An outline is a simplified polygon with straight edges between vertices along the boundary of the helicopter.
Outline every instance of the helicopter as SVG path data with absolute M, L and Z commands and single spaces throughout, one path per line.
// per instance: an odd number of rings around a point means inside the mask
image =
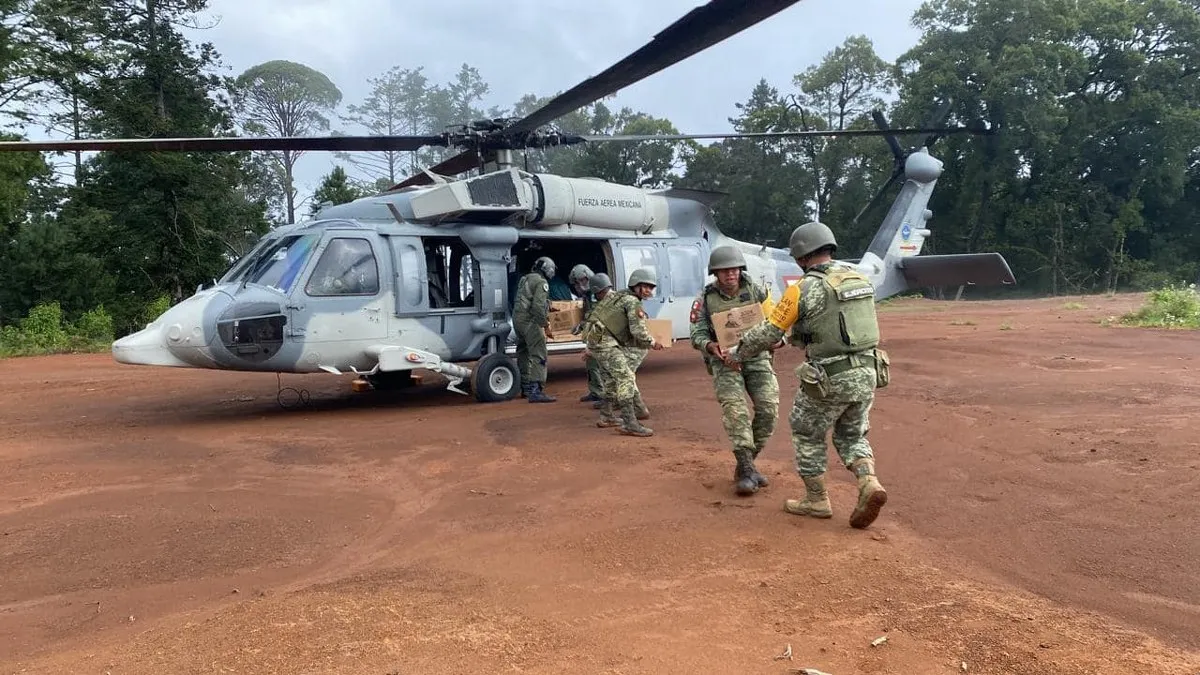
M 731 244 L 743 251 L 749 275 L 770 291 L 798 283 L 804 273 L 784 249 L 735 240 L 716 227 L 713 210 L 723 193 L 683 188 L 647 189 L 589 178 L 527 172 L 513 165 L 513 150 L 599 142 L 633 142 L 696 139 L 884 135 L 895 156 L 894 172 L 877 197 L 903 177 L 900 190 L 862 258 L 850 261 L 874 282 L 877 301 L 920 286 L 1015 284 L 1008 262 L 998 253 L 920 256 L 932 212 L 926 207 L 943 166 L 927 149 L 939 137 L 953 133 L 992 133 L 980 125 L 938 128 L 950 105 L 919 129 L 890 129 L 880 112 L 873 116 L 878 129 L 630 136 L 566 135 L 548 125 L 556 119 L 653 74 L 786 9 L 799 0 L 710 0 L 659 32 L 652 41 L 608 69 L 561 94 L 523 118 L 474 121 L 431 136 L 342 136 L 299 138 L 152 138 L 0 143 L 2 151 L 59 150 L 239 151 L 243 150 L 412 151 L 429 146 L 461 148 L 462 152 L 373 196 L 321 209 L 309 220 L 272 229 L 218 279 L 172 307 L 142 329 L 112 343 L 113 359 L 122 364 L 285 373 L 354 373 L 376 390 L 409 386 L 417 369 L 443 374 L 449 390 L 486 402 L 512 400 L 521 390 L 511 315 L 516 280 L 540 256 L 548 256 L 563 270 L 579 262 L 620 282 L 637 269 L 651 269 L 659 284 L 642 306 L 649 317 L 670 320 L 673 340 L 688 339 L 691 302 L 708 282 L 707 263 L 711 249 Z M 585 346 L 578 339 L 548 343 L 549 354 L 579 353 Z M 925 134 L 917 150 L 903 152 L 895 135 Z M 462 179 L 453 176 L 474 170 L 480 175 Z

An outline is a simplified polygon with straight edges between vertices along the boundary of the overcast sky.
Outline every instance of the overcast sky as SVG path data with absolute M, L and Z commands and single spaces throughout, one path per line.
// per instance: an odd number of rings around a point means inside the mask
M 343 105 L 360 102 L 368 92 L 367 79 L 397 65 L 410 69 L 421 65 L 432 82 L 447 82 L 465 62 L 477 68 L 492 90 L 484 104 L 508 107 L 527 92 L 548 95 L 596 74 L 651 40 L 652 36 L 704 0 L 434 0 L 212 0 L 202 20 L 216 27 L 190 33 L 191 39 L 212 42 L 232 75 L 267 60 L 282 59 L 299 62 L 325 73 L 343 91 Z M 922 0 L 802 0 L 790 8 L 618 93 L 615 103 L 671 120 L 682 133 L 730 131 L 727 119 L 736 114 L 734 103 L 744 101 L 759 78 L 790 92 L 792 76 L 817 62 L 851 35 L 866 34 L 882 58 L 891 61 L 915 44 L 920 35 L 909 22 Z M 311 153 L 299 160 L 300 196 L 305 198 L 333 164 L 332 153 Z M 351 125 L 340 125 L 345 133 L 363 133 Z

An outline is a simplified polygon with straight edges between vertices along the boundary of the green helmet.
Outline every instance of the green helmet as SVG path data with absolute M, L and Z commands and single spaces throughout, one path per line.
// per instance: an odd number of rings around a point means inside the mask
M 714 273 L 719 269 L 724 269 L 735 268 L 746 269 L 746 263 L 741 250 L 734 246 L 727 245 L 716 248 L 711 252 L 708 267 L 708 273 Z
M 656 288 L 657 284 L 655 276 L 651 270 L 645 268 L 641 268 L 634 271 L 629 277 L 628 286 L 631 289 L 640 284 L 646 284 Z
M 598 293 L 606 289 L 612 288 L 612 284 L 609 276 L 604 273 L 597 273 L 591 276 L 589 284 L 589 290 L 593 293 Z
M 570 271 L 568 279 L 569 283 L 576 286 L 582 285 L 588 281 L 594 273 L 588 266 L 581 264 L 577 264 Z
M 551 258 L 544 256 L 537 258 L 532 266 L 532 270 L 540 273 L 548 279 L 552 279 L 556 275 L 557 269 L 555 263 Z
M 837 244 L 834 234 L 828 226 L 816 221 L 812 221 L 797 227 L 790 236 L 789 245 L 791 257 L 797 259 L 802 258 L 825 246 L 831 246 L 836 250 Z

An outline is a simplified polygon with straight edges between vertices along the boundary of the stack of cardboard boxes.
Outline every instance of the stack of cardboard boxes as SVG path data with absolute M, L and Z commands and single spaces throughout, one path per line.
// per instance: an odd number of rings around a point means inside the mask
M 570 301 L 550 301 L 549 326 L 551 336 L 547 341 L 553 343 L 570 342 L 580 340 L 582 336 L 572 335 L 571 330 L 583 320 L 583 304 L 580 299 Z M 657 341 L 666 347 L 670 347 L 672 343 L 672 328 L 671 321 L 667 319 L 648 319 L 650 331 Z

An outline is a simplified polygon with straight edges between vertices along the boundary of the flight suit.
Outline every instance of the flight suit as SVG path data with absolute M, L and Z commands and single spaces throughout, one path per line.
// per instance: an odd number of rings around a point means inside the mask
M 756 284 L 743 271 L 737 291 L 733 296 L 726 296 L 715 282 L 705 287 L 693 303 L 690 316 L 691 345 L 702 353 L 708 374 L 712 377 L 716 396 L 722 410 L 723 426 L 732 444 L 736 462 L 735 481 L 739 482 L 739 492 L 745 494 L 767 485 L 766 479 L 759 474 L 753 463 L 772 435 L 777 423 L 780 393 L 771 352 L 762 352 L 744 360 L 739 369 L 731 368 L 707 351 L 709 344 L 716 341 L 716 333 L 712 325 L 712 316 L 735 308 L 757 303 L 762 304 L 764 316 L 769 316 L 773 308 L 768 293 Z M 752 419 L 745 398 L 746 394 L 751 398 L 754 414 Z M 744 477 L 750 478 L 754 484 L 740 485 Z
M 734 355 L 739 361 L 760 353 L 786 336 L 793 345 L 805 348 L 806 360 L 796 371 L 801 381 L 794 400 L 790 418 L 797 471 L 810 491 L 804 502 L 789 501 L 784 508 L 795 514 L 829 518 L 831 511 L 821 478 L 826 471 L 827 453 L 824 434 L 833 426 L 832 442 L 843 464 L 859 479 L 860 497 L 850 525 L 863 528 L 873 520 L 886 496 L 873 473 L 873 450 L 866 437 L 870 427 L 869 416 L 876 388 L 886 386 L 890 377 L 888 355 L 877 347 L 880 337 L 874 302 L 874 289 L 869 279 L 848 264 L 832 261 L 808 268 L 800 282 L 789 287 L 767 320 L 743 334 Z
M 549 311 L 549 282 L 540 272 L 534 271 L 523 276 L 518 283 L 513 313 L 513 320 L 517 338 L 516 360 L 526 396 L 533 390 L 540 391 L 547 378 L 547 367 L 548 353 L 545 329 L 548 325 Z

